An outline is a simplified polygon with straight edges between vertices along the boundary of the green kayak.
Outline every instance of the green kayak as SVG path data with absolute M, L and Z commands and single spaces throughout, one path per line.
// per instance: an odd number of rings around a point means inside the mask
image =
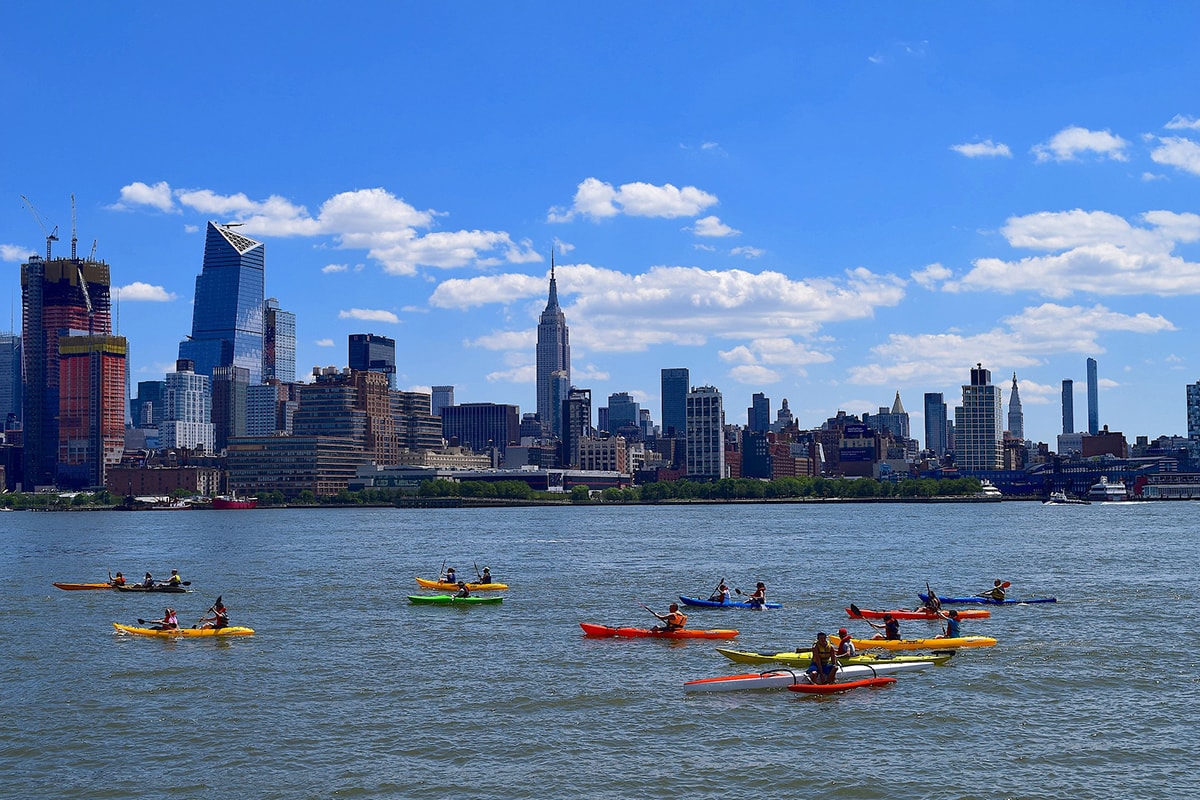
M 781 652 L 773 654 L 768 654 L 736 650 L 727 648 L 717 648 L 718 652 L 735 662 L 751 664 L 782 663 L 804 667 L 810 663 L 811 655 L 810 650 Z M 854 656 L 838 658 L 839 662 L 845 666 L 858 665 L 893 664 L 911 662 L 932 662 L 943 665 L 953 654 L 952 650 L 924 655 L 891 655 L 860 652 Z
M 408 600 L 413 604 L 469 605 L 488 604 L 498 604 L 502 602 L 504 596 L 490 596 L 486 597 L 472 596 L 461 598 L 449 595 L 409 595 Z

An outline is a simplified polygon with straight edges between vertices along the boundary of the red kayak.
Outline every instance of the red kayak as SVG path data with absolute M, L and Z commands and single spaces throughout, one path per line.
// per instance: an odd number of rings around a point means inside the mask
M 878 611 L 865 609 L 859 609 L 860 614 L 855 614 L 853 608 L 846 608 L 846 613 L 851 617 L 861 617 L 869 619 L 882 619 L 886 613 L 897 619 L 918 619 L 929 620 L 942 619 L 936 613 L 927 609 Z M 956 609 L 959 619 L 978 619 L 990 617 L 990 611 L 985 609 Z
M 612 627 L 589 623 L 579 623 L 586 636 L 595 637 L 612 637 L 685 639 L 690 638 L 713 639 L 732 639 L 738 635 L 738 631 L 731 629 L 713 629 L 709 630 L 691 629 L 683 629 L 668 631 L 631 627 Z
M 787 690 L 811 694 L 830 694 L 847 691 L 860 687 L 879 686 L 895 683 L 897 678 L 889 677 L 873 677 L 859 680 L 828 684 L 794 683 L 786 686 Z

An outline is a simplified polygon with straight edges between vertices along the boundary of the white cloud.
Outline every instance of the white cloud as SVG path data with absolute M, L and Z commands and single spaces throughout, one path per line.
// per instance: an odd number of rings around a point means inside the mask
M 533 384 L 536 380 L 536 365 L 532 364 L 527 364 L 513 369 L 496 371 L 489 373 L 485 376 L 488 382 L 508 382 L 522 384 Z
M 579 366 L 573 366 L 571 372 L 572 380 L 605 381 L 609 380 L 610 376 L 609 372 L 601 369 L 594 364 L 589 363 Z
M 744 385 L 762 386 L 777 383 L 781 380 L 780 374 L 776 371 L 760 365 L 743 365 L 732 368 L 728 374 L 731 379 Z
M 990 139 L 980 142 L 952 145 L 951 149 L 969 158 L 988 157 L 1011 157 L 1011 149 L 1004 143 L 995 143 Z
M 464 342 L 466 346 L 492 350 L 533 350 L 536 346 L 536 327 L 521 331 L 498 331 Z
M 1094 131 L 1073 125 L 1060 131 L 1047 142 L 1036 145 L 1031 149 L 1038 162 L 1076 160 L 1081 154 L 1092 153 L 1118 161 L 1125 161 L 1129 158 L 1124 151 L 1129 143 L 1124 139 L 1107 131 Z
M 38 254 L 38 250 L 17 245 L 4 244 L 0 244 L 0 261 L 7 262 L 21 263 L 26 261 L 30 255 Z
M 109 208 L 119 210 L 127 210 L 141 206 L 148 206 L 164 212 L 177 212 L 169 185 L 165 180 L 152 185 L 137 181 L 120 188 L 120 199 Z
M 1151 159 L 1157 163 L 1176 167 L 1192 174 L 1200 175 L 1200 145 L 1189 139 L 1177 137 L 1158 138 L 1159 145 L 1151 151 Z
M 198 233 L 200 230 L 200 226 L 191 224 L 185 224 L 184 229 L 186 233 Z
M 329 264 L 321 269 L 321 272 L 326 274 L 346 272 L 349 268 L 346 264 Z
M 911 277 L 916 283 L 924 288 L 932 290 L 936 288 L 938 284 L 951 278 L 953 274 L 952 270 L 939 263 L 932 263 L 921 269 L 912 272 Z
M 717 197 L 693 186 L 678 188 L 669 183 L 660 186 L 642 182 L 626 183 L 618 188 L 591 176 L 578 185 L 572 206 L 568 209 L 552 208 L 547 217 L 548 222 L 565 222 L 581 216 L 597 220 L 613 217 L 623 213 L 630 216 L 665 218 L 692 217 L 718 202 Z
M 1200 119 L 1195 119 L 1181 115 L 1175 115 L 1164 127 L 1168 129 L 1187 129 L 1200 130 Z
M 750 246 L 740 246 L 731 249 L 730 254 L 736 256 L 743 256 L 748 259 L 752 259 L 760 257 L 765 254 L 766 250 Z
M 315 346 L 322 347 L 334 347 L 335 345 L 333 339 L 329 338 L 321 338 L 323 339 L 314 340 L 313 343 Z
M 399 323 L 399 318 L 395 313 L 384 310 L 351 308 L 353 309 L 339 311 L 338 317 L 341 319 L 352 319 L 366 321 L 394 323 Z
M 177 295 L 164 289 L 163 287 L 151 285 L 143 282 L 134 282 L 124 287 L 120 287 L 116 290 L 122 301 L 135 301 L 168 302 L 177 299 Z
M 717 248 L 713 245 L 701 243 L 693 243 L 693 249 L 702 251 L 707 252 L 716 252 Z
M 695 224 L 691 229 L 697 236 L 708 237 L 727 237 L 739 235 L 741 232 L 731 227 L 724 223 L 716 216 L 708 216 L 696 220 Z

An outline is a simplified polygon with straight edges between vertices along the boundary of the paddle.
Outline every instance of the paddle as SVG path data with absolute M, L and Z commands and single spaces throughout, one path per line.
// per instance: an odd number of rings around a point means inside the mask
M 883 629 L 881 627 L 865 617 L 859 607 L 852 603 L 851 603 L 849 608 L 852 616 L 865 622 L 877 630 Z
M 724 595 L 720 592 L 721 586 L 725 584 L 725 579 L 722 577 L 714 589 L 710 594 L 710 600 L 720 600 L 723 602 Z
M 983 592 L 973 595 L 979 597 L 990 597 L 993 591 L 998 588 L 1006 591 L 1012 585 L 1010 581 L 1004 581 L 998 585 L 1000 586 L 994 586 Z
M 194 629 L 198 628 L 208 614 L 215 612 L 216 608 L 222 604 L 222 596 L 219 596 L 214 603 L 196 623 L 191 626 Z

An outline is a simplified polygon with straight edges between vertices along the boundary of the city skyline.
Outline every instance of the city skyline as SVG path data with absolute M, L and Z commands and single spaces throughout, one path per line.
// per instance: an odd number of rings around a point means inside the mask
M 941 392 L 952 410 L 973 364 L 1018 378 L 1027 438 L 1052 443 L 1061 429 L 1061 381 L 1086 384 L 1086 358 L 1098 361 L 1099 424 L 1133 437 L 1187 432 L 1185 387 L 1200 377 L 1192 308 L 1200 283 L 1200 219 L 1192 200 L 1200 174 L 1200 110 L 1182 90 L 1199 65 L 1187 39 L 1200 11 L 1168 8 L 1151 20 L 1131 18 L 1123 5 L 1100 3 L 1082 21 L 1068 9 L 1018 6 L 879 10 L 856 21 L 839 9 L 701 10 L 682 18 L 667 8 L 638 9 L 636 20 L 555 7 L 456 10 L 373 7 L 373 24 L 272 3 L 249 8 L 236 30 L 195 9 L 77 9 L 65 16 L 52 4 L 11 10 L 10 38 L 31 41 L 42 29 L 92 58 L 86 72 L 65 61 L 32 62 L 14 45 L 0 52 L 7 98 L 36 122 L 12 127 L 0 184 L 0 259 L 9 269 L 9 295 L 19 304 L 19 263 L 46 248 L 40 223 L 59 230 L 54 257 L 66 255 L 71 193 L 77 195 L 79 239 L 112 269 L 114 332 L 129 339 L 130 386 L 173 372 L 179 340 L 188 335 L 207 222 L 242 223 L 235 231 L 265 244 L 265 293 L 296 317 L 296 373 L 307 381 L 313 366 L 344 365 L 347 336 L 371 332 L 397 341 L 397 388 L 455 387 L 457 403 L 494 402 L 536 411 L 535 340 L 554 253 L 559 300 L 571 333 L 571 381 L 598 401 L 625 391 L 661 424 L 661 369 L 687 367 L 693 386 L 716 386 L 732 423 L 760 392 L 777 412 L 785 398 L 802 427 L 887 406 L 899 390 L 921 431 L 922 396 Z M 210 42 L 203 54 L 133 46 L 182 28 Z M 88 120 L 87 133 L 50 122 L 46 104 Z M 300 31 L 316 27 L 329 47 L 311 47 Z M 246 122 L 235 130 L 217 121 L 222 112 Z M 293 25 L 272 23 L 286 8 Z M 536 38 L 571 46 L 534 47 Z

